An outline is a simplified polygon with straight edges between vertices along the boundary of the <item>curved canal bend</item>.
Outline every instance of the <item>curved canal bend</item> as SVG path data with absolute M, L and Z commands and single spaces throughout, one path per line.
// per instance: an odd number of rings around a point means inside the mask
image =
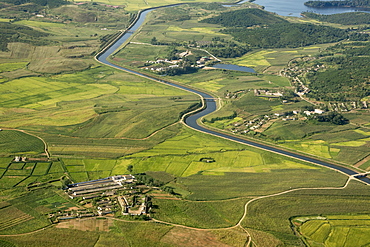
M 147 14 L 156 8 L 145 10 L 139 13 L 136 22 L 128 29 L 131 31 L 125 33 L 106 49 L 95 57 L 100 62 L 104 64 L 145 78 L 176 87 L 177 88 L 197 94 L 202 97 L 205 103 L 204 109 L 195 114 L 189 116 L 185 118 L 185 124 L 194 129 L 202 132 L 233 141 L 279 154 L 315 164 L 327 167 L 335 170 L 350 176 L 359 173 L 348 168 L 336 165 L 320 160 L 295 153 L 280 149 L 267 145 L 247 140 L 234 136 L 207 129 L 201 126 L 197 122 L 198 119 L 217 110 L 216 98 L 209 94 L 189 88 L 188 87 L 161 80 L 155 78 L 117 65 L 111 63 L 106 59 L 113 53 L 124 43 L 128 40 L 131 36 L 144 22 Z M 360 180 L 370 185 L 370 178 L 364 178 Z M 170 7 L 175 5 L 163 6 L 164 7 Z

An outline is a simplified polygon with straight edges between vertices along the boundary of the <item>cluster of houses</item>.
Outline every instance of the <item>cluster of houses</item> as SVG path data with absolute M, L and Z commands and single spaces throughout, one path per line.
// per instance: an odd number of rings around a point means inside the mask
M 301 119 L 305 119 L 307 116 L 318 115 L 322 114 L 326 111 L 319 109 L 315 109 L 311 111 L 306 110 L 301 112 L 299 111 L 293 111 L 285 113 L 279 114 L 281 113 L 276 113 L 255 118 L 251 120 L 246 120 L 244 119 L 240 121 L 233 123 L 230 128 L 230 132 L 237 133 L 245 134 L 251 131 L 260 132 L 265 129 L 277 120 L 288 121 L 292 121 Z
M 240 95 L 245 93 L 248 91 L 246 90 L 238 90 L 240 91 L 232 92 L 227 91 L 225 94 L 225 98 L 228 99 L 235 99 L 239 97 L 240 97 Z
M 187 50 L 187 51 L 180 53 L 176 55 L 180 58 L 172 60 L 160 58 L 154 61 L 146 61 L 146 66 L 141 69 L 143 69 L 150 70 L 154 72 L 163 72 L 169 69 L 181 67 L 183 62 L 183 58 L 188 57 L 186 56 L 192 55 L 191 51 Z M 207 62 L 211 61 L 215 58 L 208 56 L 203 56 L 196 61 L 196 65 L 191 65 L 191 67 L 203 68 Z
M 271 90 L 265 89 L 255 89 L 254 91 L 254 95 L 258 97 L 265 97 L 276 98 L 284 96 L 282 95 L 284 94 L 279 91 L 273 92 L 269 91 Z
M 296 66 L 295 60 L 290 62 L 288 67 L 283 69 L 280 73 L 282 75 L 291 78 L 292 82 L 296 85 L 296 91 L 295 93 L 301 97 L 311 91 L 306 85 L 305 86 L 299 78 L 300 75 L 315 71 L 315 72 L 326 68 L 324 64 L 318 64 L 314 66 L 308 67 L 303 67 Z M 328 108 L 333 111 L 340 112 L 345 112 L 349 111 L 353 109 L 368 109 L 368 101 L 351 101 L 353 102 L 339 103 L 328 103 Z M 297 58 L 296 61 L 302 60 L 303 61 L 307 61 L 317 59 L 314 57 L 305 57 L 301 58 Z
M 100 179 L 77 183 L 70 184 L 64 189 L 71 199 L 78 201 L 81 206 L 81 208 L 73 210 L 59 211 L 49 215 L 49 217 L 53 223 L 59 222 L 61 220 L 66 220 L 75 218 L 90 217 L 106 215 L 114 216 L 115 213 L 121 210 L 122 215 L 146 215 L 150 209 L 148 206 L 149 197 L 142 193 L 149 191 L 148 186 L 142 185 L 137 185 L 135 176 L 129 175 L 119 175 Z
M 27 162 L 28 158 L 27 160 L 27 157 L 15 156 L 13 160 L 13 162 Z

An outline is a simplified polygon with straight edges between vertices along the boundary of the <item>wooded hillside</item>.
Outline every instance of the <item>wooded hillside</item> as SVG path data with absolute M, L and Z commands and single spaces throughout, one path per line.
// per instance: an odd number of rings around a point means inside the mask
M 286 23 L 287 21 L 269 12 L 258 9 L 243 9 L 239 10 L 221 13 L 220 15 L 210 18 L 202 20 L 201 22 L 209 23 L 214 24 L 219 24 L 226 27 L 248 27 L 258 25 L 265 25 L 277 23 Z
M 291 48 L 316 44 L 335 42 L 349 38 L 353 40 L 366 40 L 368 36 L 364 34 L 350 33 L 348 31 L 332 27 L 309 24 L 283 23 L 279 23 L 267 27 L 250 29 L 240 28 L 234 28 L 224 29 L 223 32 L 230 34 L 235 37 L 236 40 L 247 43 L 252 47 L 261 48 L 280 48 L 291 47 Z
M 369 7 L 370 5 L 370 0 L 346 0 L 344 1 L 310 1 L 303 3 L 307 6 L 310 7 L 314 7 L 318 8 L 323 7 L 327 8 L 328 7 Z
M 315 19 L 324 22 L 336 23 L 338 24 L 349 25 L 370 24 L 370 13 L 360 12 L 352 12 L 336 14 L 328 15 L 323 15 L 310 12 L 304 12 L 303 15 L 309 18 Z
M 370 95 L 370 80 L 369 76 L 370 66 L 370 43 L 366 42 L 356 42 L 358 43 L 339 44 L 327 50 L 329 55 L 322 59 L 316 60 L 316 63 L 323 64 L 327 68 L 323 71 L 312 72 L 307 75 L 307 79 L 311 82 L 309 86 L 311 90 L 310 96 L 319 100 L 336 101 L 358 100 L 362 98 Z
M 0 50 L 2 51 L 6 51 L 7 49 L 7 44 L 11 42 L 21 42 L 28 43 L 36 45 L 44 45 L 50 43 L 50 42 L 43 38 L 45 37 L 49 35 L 49 34 L 43 32 L 37 31 L 29 27 L 24 26 L 15 24 L 0 22 L 0 31 L 1 35 L 0 42 Z

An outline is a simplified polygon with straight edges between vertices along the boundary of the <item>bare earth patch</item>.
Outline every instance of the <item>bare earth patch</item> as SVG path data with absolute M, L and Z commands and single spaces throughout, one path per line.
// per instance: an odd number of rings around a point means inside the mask
M 108 218 L 102 219 L 93 218 L 90 218 L 86 219 L 74 219 L 68 220 L 61 222 L 56 225 L 56 228 L 64 228 L 80 230 L 85 231 L 103 231 L 108 232 L 113 225 L 113 220 Z

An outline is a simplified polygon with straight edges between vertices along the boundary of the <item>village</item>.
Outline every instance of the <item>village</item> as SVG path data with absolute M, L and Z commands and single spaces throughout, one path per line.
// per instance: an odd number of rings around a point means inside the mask
M 191 55 L 193 55 L 191 51 L 187 50 L 187 51 L 176 54 L 178 58 L 176 59 L 172 59 L 158 58 L 157 60 L 153 61 L 146 61 L 145 66 L 141 68 L 143 69 L 150 70 L 161 74 L 166 72 L 171 69 L 178 68 L 183 68 L 188 65 L 185 60 L 187 60 L 185 58 Z M 191 64 L 190 67 L 193 68 L 204 68 L 207 64 L 218 60 L 215 58 L 211 56 L 203 56 L 196 60 L 195 64 Z
M 144 219 L 148 218 L 148 215 L 151 208 L 151 204 L 150 197 L 145 194 L 152 189 L 148 185 L 138 184 L 137 179 L 132 175 L 118 175 L 105 178 L 77 183 L 69 184 L 64 190 L 67 195 L 80 206 L 75 208 L 57 212 L 47 215 L 53 224 L 65 220 L 88 217 L 103 216 L 109 216 L 113 217 L 118 215 L 131 216 L 138 216 Z
M 305 120 L 311 116 L 311 117 L 325 113 L 326 111 L 317 106 L 315 107 L 310 107 L 305 110 L 296 110 L 277 113 L 268 114 L 261 116 L 256 117 L 252 119 L 244 119 L 239 117 L 238 121 L 234 121 L 226 128 L 230 131 L 235 134 L 246 134 L 250 132 L 262 132 L 272 125 L 275 122 L 279 120 L 284 121 L 288 121 Z M 271 99 L 281 99 L 283 104 L 287 104 L 291 101 L 283 98 L 284 92 L 277 89 L 254 89 L 254 97 L 261 97 Z M 249 90 L 239 90 L 235 92 L 226 92 L 224 97 L 228 99 L 235 99 L 239 98 L 244 94 L 251 91 Z

